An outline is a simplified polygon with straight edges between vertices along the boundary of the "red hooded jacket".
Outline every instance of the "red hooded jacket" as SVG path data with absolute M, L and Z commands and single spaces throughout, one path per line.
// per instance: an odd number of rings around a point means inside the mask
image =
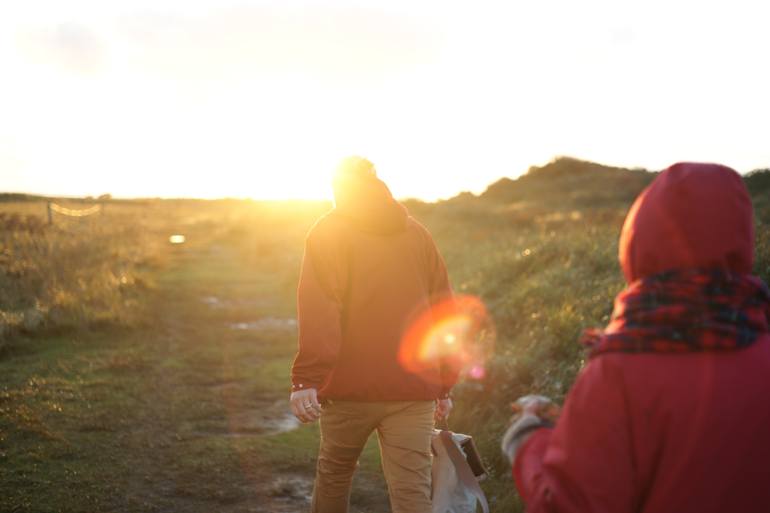
M 337 207 L 318 221 L 308 233 L 298 292 L 299 348 L 292 369 L 292 389 L 317 388 L 320 398 L 363 401 L 430 400 L 446 397 L 458 374 L 438 360 L 416 372 L 408 370 L 399 362 L 399 348 L 412 322 L 422 313 L 451 294 L 446 267 L 428 231 L 408 214 L 405 208 L 394 200 L 384 183 L 372 176 L 356 184 L 354 194 L 337 194 Z
M 514 462 L 513 477 L 530 513 L 630 512 L 659 513 L 770 512 L 770 387 L 770 337 L 766 331 L 747 349 L 721 352 L 693 352 L 674 354 L 609 352 L 590 359 L 570 391 L 555 429 L 537 429 L 521 448 Z M 719 269 L 737 273 L 750 273 L 753 263 L 753 217 L 750 199 L 740 176 L 724 166 L 683 163 L 668 168 L 640 195 L 627 216 L 620 242 L 620 261 L 628 283 L 669 270 L 697 268 Z

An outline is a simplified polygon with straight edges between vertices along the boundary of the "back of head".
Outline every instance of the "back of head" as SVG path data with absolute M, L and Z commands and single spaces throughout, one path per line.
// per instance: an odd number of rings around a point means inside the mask
M 750 273 L 753 266 L 754 232 L 753 213 L 750 197 L 741 176 L 730 168 L 718 164 L 678 163 L 663 171 L 637 199 L 626 217 L 621 236 L 619 250 L 620 261 L 626 280 L 630 282 L 666 271 L 678 269 L 718 269 L 738 273 Z
M 348 204 L 354 202 L 356 197 L 360 196 L 361 192 L 377 180 L 376 171 L 372 162 L 362 157 L 356 156 L 352 156 L 344 159 L 339 163 L 335 171 L 333 179 L 333 186 L 335 202 L 338 206 Z
M 335 171 L 333 183 L 336 211 L 350 220 L 360 229 L 369 232 L 383 234 L 389 234 L 399 232 L 404 229 L 406 220 L 406 210 L 394 200 L 389 189 L 383 181 L 378 178 L 373 163 L 366 159 L 358 156 L 351 156 L 342 160 Z

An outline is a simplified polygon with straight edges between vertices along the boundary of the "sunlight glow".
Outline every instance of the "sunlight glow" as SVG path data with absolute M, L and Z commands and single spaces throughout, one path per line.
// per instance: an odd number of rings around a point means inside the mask
M 500 176 L 515 176 L 562 154 L 612 165 L 660 169 L 678 160 L 716 160 L 744 172 L 770 164 L 770 147 L 765 143 L 770 104 L 765 99 L 770 67 L 761 65 L 766 53 L 764 5 L 746 0 L 723 3 L 651 1 L 625 5 L 607 0 L 451 3 L 434 1 L 376 0 L 359 5 L 345 0 L 310 1 L 244 0 L 137 0 L 133 2 L 30 0 L 0 6 L 0 113 L 0 165 L 3 189 L 47 194 L 181 197 L 330 198 L 330 175 L 338 159 L 356 153 L 371 159 L 396 197 L 447 198 L 463 190 L 479 192 Z

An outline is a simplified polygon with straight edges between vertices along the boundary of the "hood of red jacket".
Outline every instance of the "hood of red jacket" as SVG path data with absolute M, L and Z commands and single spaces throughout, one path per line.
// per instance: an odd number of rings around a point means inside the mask
M 741 176 L 731 168 L 716 164 L 694 163 L 677 163 L 662 172 L 636 200 L 626 218 L 619 243 L 619 258 L 626 279 L 629 283 L 648 276 L 675 269 L 702 268 L 714 268 L 737 273 L 750 273 L 753 266 L 754 232 L 753 210 L 750 197 Z
M 335 187 L 335 206 L 334 213 L 343 217 L 357 228 L 365 232 L 383 235 L 388 235 L 401 232 L 406 229 L 408 213 L 406 208 L 395 200 L 386 184 L 381 180 L 373 176 L 368 178 L 354 180 L 341 187 Z

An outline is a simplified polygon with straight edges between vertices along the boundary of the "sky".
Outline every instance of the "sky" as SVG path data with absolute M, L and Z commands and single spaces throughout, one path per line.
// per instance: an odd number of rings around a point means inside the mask
M 176 197 L 329 198 L 333 166 L 344 156 L 356 154 L 368 157 L 396 196 L 435 200 L 466 191 L 478 193 L 502 176 L 515 177 L 562 154 L 611 165 L 658 170 L 680 160 L 718 161 L 743 172 L 770 166 L 770 71 L 765 9 L 758 1 L 658 0 L 423 1 L 417 0 L 322 1 L 146 0 L 29 0 L 0 4 L 0 191 L 82 196 L 108 193 L 118 197 Z

